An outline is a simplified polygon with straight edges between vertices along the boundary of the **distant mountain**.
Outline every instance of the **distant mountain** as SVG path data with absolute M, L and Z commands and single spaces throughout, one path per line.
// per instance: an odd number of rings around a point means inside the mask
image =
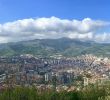
M 57 54 L 61 54 L 65 56 L 76 56 L 84 54 L 93 54 L 97 56 L 101 56 L 101 55 L 109 57 L 110 55 L 110 44 L 106 44 L 96 43 L 92 41 L 82 41 L 73 39 L 65 38 L 61 38 L 59 39 L 39 39 L 27 41 L 18 42 L 14 43 L 10 43 L 0 44 L 0 56 L 10 56 L 24 54 L 32 54 L 36 56 L 39 55 L 44 56 L 48 56 Z

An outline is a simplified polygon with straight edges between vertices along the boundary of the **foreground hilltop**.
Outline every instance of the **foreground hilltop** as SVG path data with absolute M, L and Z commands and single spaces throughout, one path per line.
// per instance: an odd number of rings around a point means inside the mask
M 76 56 L 84 54 L 93 54 L 97 56 L 105 56 L 109 57 L 110 55 L 110 44 L 108 43 L 109 44 L 98 43 L 91 41 L 82 41 L 73 39 L 65 38 L 61 38 L 57 39 L 39 39 L 26 41 L 11 43 L 0 44 L 0 56 L 9 56 L 25 54 L 32 54 L 38 56 L 36 55 L 47 56 L 51 56 L 57 54 L 64 55 L 62 56 L 67 56 L 71 57 L 72 56 Z

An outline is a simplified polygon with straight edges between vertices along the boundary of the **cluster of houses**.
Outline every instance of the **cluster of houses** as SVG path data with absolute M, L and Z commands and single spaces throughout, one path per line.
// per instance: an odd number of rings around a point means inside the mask
M 11 57 L 0 57 L 0 86 L 7 84 L 11 84 L 13 86 L 19 85 L 28 86 L 32 86 L 33 84 L 39 87 L 39 86 L 44 87 L 43 85 L 51 87 L 54 86 L 55 86 L 57 90 L 60 85 L 60 87 L 69 86 L 73 86 L 77 87 L 81 86 L 85 86 L 89 84 L 93 84 L 97 82 L 97 81 L 102 82 L 104 81 L 102 80 L 109 80 L 110 78 L 110 61 L 108 58 L 98 57 L 97 57 L 93 55 L 84 55 L 76 57 L 69 58 L 65 57 L 58 57 L 57 59 L 55 55 L 55 57 L 45 58 L 39 58 L 35 57 L 32 55 L 26 54 L 28 55 L 23 55 Z M 73 87 L 72 88 L 73 90 Z

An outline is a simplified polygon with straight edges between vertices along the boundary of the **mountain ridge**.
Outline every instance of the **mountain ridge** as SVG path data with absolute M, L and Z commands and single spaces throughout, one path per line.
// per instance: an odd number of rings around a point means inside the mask
M 109 57 L 110 55 L 110 45 L 108 42 L 107 44 L 103 43 L 97 43 L 93 41 L 83 41 L 75 39 L 65 38 L 60 38 L 58 39 L 38 39 L 26 41 L 14 42 L 7 43 L 1 44 L 0 45 L 0 56 L 9 56 L 25 54 L 32 54 L 36 56 L 39 55 L 44 56 L 48 56 L 55 55 L 56 53 L 60 54 L 64 56 L 73 57 L 71 56 L 76 56 L 84 54 L 93 54 L 97 56 L 105 56 Z

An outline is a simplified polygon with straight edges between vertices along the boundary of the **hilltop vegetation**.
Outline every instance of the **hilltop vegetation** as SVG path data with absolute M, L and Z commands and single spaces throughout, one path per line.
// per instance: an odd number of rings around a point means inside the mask
M 67 38 L 62 38 L 58 39 L 39 39 L 27 41 L 25 41 L 13 43 L 0 44 L 0 56 L 8 56 L 24 54 L 32 54 L 38 56 L 36 55 L 47 56 L 58 54 L 62 54 L 62 55 L 71 57 L 72 56 L 76 56 L 84 54 L 93 54 L 97 56 L 105 56 L 109 57 L 110 55 L 110 44 L 106 44 L 96 43 L 92 41 L 85 41 L 75 40 Z

